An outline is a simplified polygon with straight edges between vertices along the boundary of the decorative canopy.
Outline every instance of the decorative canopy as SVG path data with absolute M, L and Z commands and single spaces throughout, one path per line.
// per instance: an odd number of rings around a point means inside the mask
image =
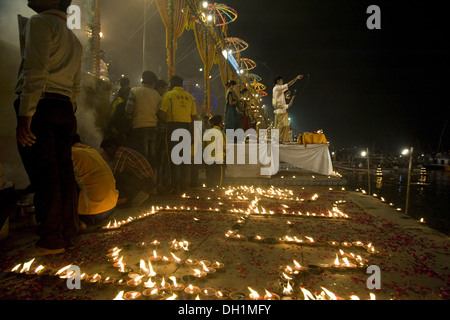
M 232 8 L 224 4 L 209 4 L 206 12 L 201 15 L 203 22 L 213 22 L 215 26 L 223 26 L 232 22 L 237 19 L 237 11 Z
M 232 53 L 238 53 L 243 51 L 247 49 L 249 45 L 244 41 L 238 38 L 234 37 L 229 37 L 225 39 L 225 44 L 228 49 L 232 50 Z
M 252 82 L 259 82 L 263 79 L 261 77 L 255 74 L 251 73 L 248 75 L 250 82 L 254 83 Z
M 256 68 L 256 64 L 253 60 L 246 58 L 241 58 L 239 61 L 240 68 L 248 71 L 253 69 Z
M 256 91 L 261 91 L 266 90 L 266 86 L 263 84 L 258 82 L 255 82 L 251 83 L 251 84 L 255 90 Z

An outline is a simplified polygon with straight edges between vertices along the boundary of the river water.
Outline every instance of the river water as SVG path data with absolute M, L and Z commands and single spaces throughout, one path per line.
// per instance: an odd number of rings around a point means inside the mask
M 408 214 L 413 217 L 419 220 L 423 218 L 428 226 L 445 234 L 450 236 L 450 172 L 442 171 L 426 171 L 426 184 L 417 184 L 422 177 L 420 172 L 413 172 L 411 177 L 410 196 Z M 407 171 L 393 171 L 388 173 L 384 173 L 381 177 L 372 172 L 370 177 L 371 183 L 371 193 L 384 198 L 389 203 L 393 203 L 395 208 L 401 208 L 403 213 L 406 206 L 406 199 L 408 175 Z M 348 181 L 347 188 L 350 190 L 363 189 L 368 191 L 368 179 L 367 172 L 355 172 L 340 170 L 340 174 Z

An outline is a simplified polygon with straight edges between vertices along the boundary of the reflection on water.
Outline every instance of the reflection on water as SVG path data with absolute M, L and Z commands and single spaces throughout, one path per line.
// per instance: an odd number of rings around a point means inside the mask
M 450 212 L 449 208 L 450 198 L 450 173 L 445 171 L 429 171 L 424 174 L 424 172 L 413 172 L 411 178 L 409 215 L 417 219 L 424 218 L 428 226 L 444 233 L 450 236 Z M 371 174 L 371 193 L 375 193 L 380 197 L 384 197 L 388 203 L 392 202 L 396 207 L 405 208 L 408 176 L 407 172 L 404 171 L 400 172 L 395 172 L 383 173 L 382 176 L 375 174 Z M 368 180 L 367 173 L 343 171 L 341 173 L 348 182 L 348 189 L 353 190 L 360 188 L 368 190 Z

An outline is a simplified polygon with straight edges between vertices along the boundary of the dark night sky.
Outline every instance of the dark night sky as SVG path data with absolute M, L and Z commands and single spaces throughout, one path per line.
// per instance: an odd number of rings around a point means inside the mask
M 332 147 L 372 147 L 397 152 L 411 145 L 425 152 L 436 150 L 448 113 L 450 102 L 448 91 L 450 74 L 447 17 L 441 1 L 424 2 L 396 0 L 344 0 L 220 0 L 238 11 L 238 19 L 229 25 L 228 36 L 240 38 L 249 43 L 249 47 L 241 56 L 255 60 L 257 68 L 251 71 L 261 76 L 269 94 L 264 103 L 270 107 L 273 78 L 279 73 L 287 82 L 298 74 L 310 75 L 309 84 L 290 110 L 292 125 L 299 132 L 323 129 Z M 101 0 L 102 31 L 106 34 L 101 46 L 106 52 L 106 59 L 111 61 L 111 81 L 126 73 L 137 86 L 142 69 L 142 28 L 144 0 Z M 165 79 L 167 73 L 165 41 L 165 30 L 153 0 L 148 0 L 150 7 L 147 28 L 147 67 Z M 178 41 L 177 62 L 177 73 L 185 78 L 201 81 L 203 75 L 198 71 L 202 64 L 196 49 L 193 31 L 186 31 Z M 367 7 L 374 4 L 381 8 L 381 30 L 367 30 Z M 9 17 L 14 32 L 16 9 L 11 3 L 0 0 L 0 8 L 10 8 L 1 12 L 2 18 Z M 224 95 L 216 65 L 212 73 L 212 93 L 220 97 Z M 448 124 L 443 141 L 444 150 L 450 149 L 450 129 Z M 10 41 L 17 42 L 16 36 L 2 25 L 2 32 L 13 35 Z M 81 4 L 86 0 L 74 0 L 74 4 Z M 300 81 L 295 87 L 302 87 Z
M 311 74 L 311 79 L 303 94 L 294 104 L 290 112 L 293 119 L 293 124 L 300 132 L 320 129 L 324 129 L 329 140 L 336 146 L 373 146 L 395 152 L 412 144 L 427 151 L 431 148 L 436 149 L 448 113 L 449 99 L 445 89 L 449 83 L 449 50 L 444 36 L 445 15 L 438 5 L 413 3 L 405 1 L 324 1 L 280 0 L 275 2 L 227 0 L 227 4 L 238 11 L 240 18 L 229 27 L 229 35 L 240 37 L 249 42 L 250 48 L 243 55 L 257 61 L 258 67 L 255 72 L 263 77 L 267 87 L 271 89 L 274 76 L 280 73 L 288 82 L 297 74 Z M 370 30 L 366 28 L 367 6 L 375 4 L 381 8 L 381 30 Z M 447 131 L 444 147 L 449 149 L 449 135 Z

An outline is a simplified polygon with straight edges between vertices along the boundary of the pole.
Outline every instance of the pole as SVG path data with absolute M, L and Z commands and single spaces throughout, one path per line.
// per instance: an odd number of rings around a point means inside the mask
M 101 49 L 101 43 L 100 34 L 101 30 L 100 15 L 100 7 L 99 0 L 95 0 L 94 18 L 93 29 L 93 55 L 94 57 L 93 62 L 93 66 L 94 76 L 98 78 L 100 77 L 100 71 Z
M 410 186 L 411 177 L 412 167 L 413 149 L 411 146 L 410 153 L 409 169 L 408 173 L 407 190 L 406 199 L 405 214 L 408 214 L 409 204 Z
M 371 191 L 370 174 L 370 167 L 369 152 L 369 148 L 367 148 L 367 157 L 368 173 L 368 195 L 371 195 Z
M 146 30 L 147 14 L 148 0 L 144 0 L 144 15 L 143 34 L 143 43 L 142 62 L 142 71 L 143 73 L 146 69 L 145 50 L 146 52 Z

